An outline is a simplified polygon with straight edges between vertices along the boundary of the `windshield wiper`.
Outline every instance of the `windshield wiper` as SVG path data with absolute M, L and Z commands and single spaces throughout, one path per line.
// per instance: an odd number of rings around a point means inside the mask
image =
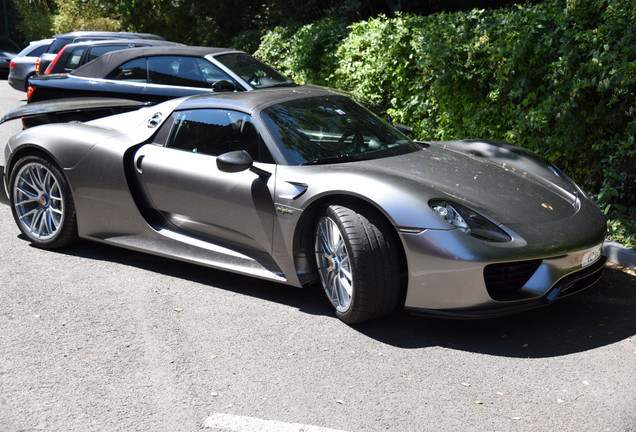
M 270 85 L 266 87 L 262 87 L 260 88 L 265 88 L 284 87 L 294 87 L 299 85 L 294 82 L 280 82 L 282 83 L 278 83 Z
M 344 155 L 331 156 L 310 160 L 303 163 L 300 165 L 317 165 L 334 163 L 338 163 L 355 161 L 359 161 L 365 158 L 361 155 L 356 155 L 342 154 Z

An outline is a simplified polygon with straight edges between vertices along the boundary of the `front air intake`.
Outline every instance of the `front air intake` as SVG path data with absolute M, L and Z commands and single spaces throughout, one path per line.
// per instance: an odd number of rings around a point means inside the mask
M 522 288 L 532 276 L 542 263 L 542 260 L 533 260 L 529 261 L 525 261 L 493 264 L 487 265 L 484 270 L 484 277 L 487 290 L 491 298 L 498 301 L 518 300 L 520 296 L 519 292 Z

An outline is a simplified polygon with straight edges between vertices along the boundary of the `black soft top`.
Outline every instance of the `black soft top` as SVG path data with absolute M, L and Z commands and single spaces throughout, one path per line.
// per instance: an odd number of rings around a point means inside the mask
M 162 55 L 169 56 L 181 56 L 202 57 L 208 54 L 215 54 L 223 52 L 241 52 L 226 48 L 183 46 L 157 46 L 155 47 L 144 47 L 115 51 L 107 53 L 84 65 L 74 70 L 69 74 L 77 76 L 96 78 L 103 78 L 111 72 L 116 67 L 128 61 L 138 58 L 149 56 L 158 56 Z

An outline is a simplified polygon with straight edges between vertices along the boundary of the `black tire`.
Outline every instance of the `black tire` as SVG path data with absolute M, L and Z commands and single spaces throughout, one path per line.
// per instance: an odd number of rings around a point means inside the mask
M 329 205 L 318 217 L 315 224 L 314 244 L 318 276 L 322 289 L 339 319 L 350 324 L 359 323 L 388 315 L 396 310 L 401 297 L 399 255 L 396 242 L 390 226 L 383 218 L 371 211 L 363 211 L 338 205 Z
M 66 179 L 56 164 L 47 157 L 36 155 L 28 155 L 18 161 L 11 173 L 9 185 L 12 213 L 15 221 L 21 231 L 29 240 L 35 246 L 46 249 L 54 249 L 70 245 L 78 239 L 75 209 L 69 185 Z

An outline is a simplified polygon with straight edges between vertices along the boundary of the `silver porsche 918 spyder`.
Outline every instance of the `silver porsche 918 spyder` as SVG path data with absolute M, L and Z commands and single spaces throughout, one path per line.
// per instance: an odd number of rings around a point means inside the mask
M 194 96 L 82 123 L 49 124 L 28 129 L 12 137 L 6 147 L 1 171 L 6 189 L 1 201 L 10 205 L 19 230 L 36 246 L 49 249 L 66 246 L 80 238 L 92 240 L 297 286 L 319 283 L 339 319 L 354 324 L 387 315 L 400 308 L 417 313 L 466 318 L 497 316 L 548 304 L 556 299 L 586 289 L 600 278 L 605 262 L 601 249 L 606 225 L 602 213 L 577 185 L 550 163 L 527 150 L 505 143 L 486 141 L 414 142 L 345 96 L 324 89 L 300 87 Z

